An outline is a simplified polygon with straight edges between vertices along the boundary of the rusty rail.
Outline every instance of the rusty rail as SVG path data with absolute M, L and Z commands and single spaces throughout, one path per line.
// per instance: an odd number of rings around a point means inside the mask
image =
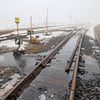
M 79 45 L 81 37 L 82 34 L 81 34 L 78 39 L 75 47 L 72 53 L 72 54 L 67 62 L 67 65 L 65 69 L 65 72 L 69 72 L 72 64 L 73 62 L 73 60 L 75 56 L 75 54 Z
M 42 65 L 44 66 L 48 63 L 46 62 L 49 62 L 51 58 L 52 59 L 59 50 L 63 45 L 61 45 L 65 43 L 74 35 L 72 34 L 73 30 L 70 35 L 66 36 L 68 37 L 66 38 L 58 44 L 55 48 L 49 55 L 44 58 L 46 59 L 43 59 L 43 61 Z M 75 31 L 75 33 L 76 33 L 76 32 Z
M 39 63 L 35 66 L 34 67 L 31 72 L 24 77 L 18 84 L 5 95 L 4 96 L 2 99 L 3 100 L 16 100 L 17 98 L 20 94 L 25 88 L 25 87 L 29 85 L 29 84 L 41 71 L 45 66 L 46 68 L 46 65 L 57 53 L 64 44 L 75 34 L 74 31 L 75 30 L 77 29 L 74 29 L 65 39 L 60 42 L 60 44 L 58 44 L 54 50 L 47 56 Z
M 77 51 L 78 52 L 77 57 L 75 64 L 74 70 L 73 74 L 71 87 L 70 91 L 69 100 L 74 100 L 75 91 L 76 83 L 76 79 L 78 67 L 80 57 L 81 47 L 84 35 L 83 33 L 81 40 L 80 39 L 80 43 Z

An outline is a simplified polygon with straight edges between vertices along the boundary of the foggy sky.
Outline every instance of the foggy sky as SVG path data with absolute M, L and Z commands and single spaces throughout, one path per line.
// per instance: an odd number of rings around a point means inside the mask
M 46 9 L 49 8 L 48 12 L 49 14 L 48 19 L 48 23 L 51 24 L 66 24 L 70 23 L 70 15 L 71 17 L 71 23 L 88 23 L 86 22 L 95 23 L 99 23 L 100 21 L 100 11 L 99 13 L 100 5 L 100 0 L 0 0 L 0 29 L 11 28 L 16 26 L 14 18 L 17 17 L 21 18 L 20 19 L 20 26 L 25 26 L 29 25 L 30 20 L 30 16 L 32 16 L 33 20 L 33 24 L 37 25 L 41 24 L 45 24 L 46 13 Z

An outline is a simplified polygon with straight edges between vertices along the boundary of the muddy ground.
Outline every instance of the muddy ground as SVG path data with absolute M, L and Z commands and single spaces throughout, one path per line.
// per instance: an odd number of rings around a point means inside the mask
M 53 38 L 48 41 L 50 42 L 43 44 L 45 43 L 33 44 L 28 44 L 26 48 L 25 47 L 25 52 L 29 54 L 30 53 L 35 53 L 46 52 L 53 48 L 59 43 L 61 42 L 59 41 L 62 41 L 64 39 L 65 35 L 61 35 L 63 36 L 53 37 Z

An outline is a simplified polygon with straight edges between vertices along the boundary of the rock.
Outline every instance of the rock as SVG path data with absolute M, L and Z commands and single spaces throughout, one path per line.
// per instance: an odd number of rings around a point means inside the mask
M 43 94 L 42 93 L 39 97 L 40 100 L 46 100 L 46 96 Z
M 96 87 L 94 88 L 98 91 L 100 91 L 100 87 Z
M 55 96 L 52 94 L 51 97 L 52 98 Z

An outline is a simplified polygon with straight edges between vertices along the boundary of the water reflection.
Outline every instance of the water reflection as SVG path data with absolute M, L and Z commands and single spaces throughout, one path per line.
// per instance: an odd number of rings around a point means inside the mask
M 6 66 L 11 67 L 9 66 L 14 67 L 15 67 L 22 71 L 23 71 L 23 73 L 29 72 L 31 69 L 32 71 L 32 69 L 34 66 L 36 61 L 35 60 L 35 56 L 34 55 L 32 56 L 28 55 L 24 55 L 19 57 L 14 57 L 12 53 L 12 52 L 8 53 L 2 54 L 0 56 L 0 66 Z
M 22 70 L 23 70 L 26 64 L 26 60 L 24 58 L 20 57 L 14 57 L 14 58 L 16 62 L 20 68 Z

